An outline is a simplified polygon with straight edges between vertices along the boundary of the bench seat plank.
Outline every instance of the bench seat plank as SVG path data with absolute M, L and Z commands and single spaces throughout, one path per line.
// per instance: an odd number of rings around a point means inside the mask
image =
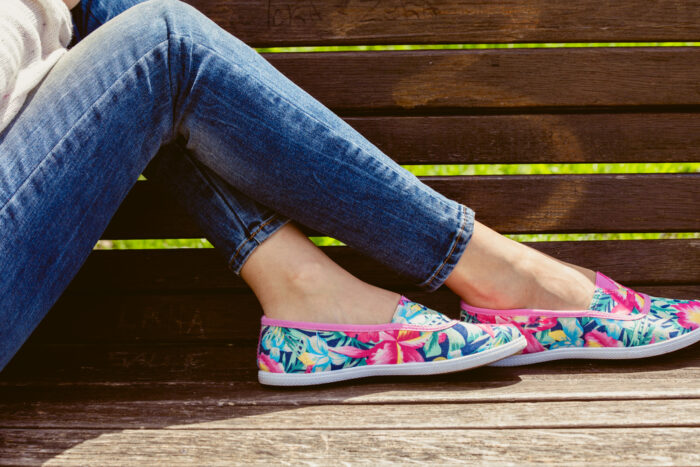
M 399 429 L 407 427 L 406 420 L 411 419 L 410 427 L 416 429 L 463 429 L 570 428 L 675 427 L 700 426 L 700 399 L 641 400 L 545 401 L 536 402 L 444 403 L 359 404 L 331 405 L 236 405 L 223 391 L 220 398 L 170 400 L 166 399 L 125 401 L 106 399 L 95 400 L 94 395 L 86 392 L 82 394 L 84 399 L 71 402 L 34 400 L 23 403 L 0 402 L 0 410 L 3 414 L 0 429 L 10 428 L 57 429 L 65 428 L 80 429 L 167 429 L 190 430 L 229 429 L 243 430 L 260 429 L 321 429 L 330 430 Z
M 633 400 L 655 399 L 662 406 L 663 400 L 700 398 L 700 388 L 697 383 L 700 373 L 697 350 L 690 348 L 678 353 L 644 360 L 612 361 L 561 361 L 516 368 L 483 367 L 465 372 L 427 377 L 400 377 L 358 380 L 353 383 L 294 389 L 278 389 L 261 386 L 256 379 L 256 375 L 248 370 L 240 370 L 235 377 L 214 379 L 218 374 L 205 375 L 200 378 L 174 379 L 173 374 L 160 371 L 145 380 L 140 372 L 134 371 L 131 379 L 106 378 L 98 379 L 78 378 L 70 374 L 57 384 L 47 375 L 35 373 L 23 379 L 0 377 L 0 403 L 31 405 L 33 401 L 49 403 L 71 403 L 109 400 L 119 403 L 158 401 L 181 401 L 183 405 L 193 404 L 193 409 L 200 405 L 219 404 L 223 406 L 299 406 L 409 403 L 413 404 L 466 403 L 545 402 L 560 401 Z
M 692 441 L 700 436 L 700 428 L 663 428 L 566 429 L 523 429 L 501 430 L 458 429 L 435 430 L 328 430 L 172 430 L 1 430 L 0 435 L 4 438 L 6 447 L 0 453 L 5 462 L 16 464 L 52 460 L 63 465 L 83 465 L 87 464 L 116 465 L 127 463 L 164 463 L 168 465 L 190 465 L 204 462 L 209 465 L 228 465 L 235 463 L 262 465 L 281 461 L 326 463 L 374 463 L 378 458 L 385 462 L 450 464 L 480 462 L 521 464 L 525 458 L 530 463 L 586 464 L 594 453 L 596 462 L 636 466 L 642 463 L 654 463 L 693 465 L 700 462 L 700 454 Z
M 0 376 L 0 381 L 20 383 L 24 381 L 87 381 L 91 382 L 108 381 L 128 382 L 133 381 L 253 381 L 257 373 L 256 360 L 257 334 L 246 341 L 241 340 L 222 343 L 168 343 L 68 345 L 25 345 Z M 689 372 L 696 378 L 700 377 L 700 358 L 697 354 L 697 346 L 691 346 L 674 353 L 669 357 L 659 357 L 645 360 L 641 370 L 639 361 L 567 361 L 554 364 L 503 371 L 489 368 L 458 374 L 452 377 L 459 381 L 482 377 L 487 381 L 505 378 L 512 381 L 529 372 L 562 374 L 591 372 L 595 374 L 608 373 L 610 377 L 620 379 L 645 377 L 642 373 L 655 371 L 653 377 L 678 376 L 678 372 Z M 692 384 L 700 392 L 697 380 Z M 628 375 L 620 375 L 619 372 L 632 372 Z

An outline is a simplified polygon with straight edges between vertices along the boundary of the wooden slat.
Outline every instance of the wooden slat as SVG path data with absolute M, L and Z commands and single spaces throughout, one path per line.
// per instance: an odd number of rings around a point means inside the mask
M 700 231 L 700 173 L 683 174 L 612 174 L 471 176 L 422 177 L 422 181 L 437 191 L 474 209 L 478 220 L 501 233 L 629 232 Z M 203 232 L 171 196 L 147 181 L 141 181 L 136 184 L 116 213 L 102 237 L 106 239 L 204 237 Z M 310 234 L 321 235 L 317 232 L 306 231 Z
M 401 164 L 547 163 L 612 162 L 691 162 L 700 160 L 700 119 L 698 113 L 587 113 L 581 114 L 470 115 L 440 116 L 414 116 L 344 117 L 346 121 L 386 154 Z
M 200 406 L 212 400 L 223 406 L 294 406 L 392 404 L 490 403 L 622 400 L 652 400 L 692 399 L 700 397 L 697 379 L 700 375 L 700 365 L 695 348 L 691 347 L 665 356 L 633 361 L 562 361 L 523 367 L 504 368 L 484 367 L 465 372 L 427 377 L 413 377 L 355 380 L 351 382 L 304 388 L 272 388 L 259 385 L 256 374 L 248 373 L 246 378 L 219 379 L 209 378 L 182 380 L 149 378 L 140 380 L 96 379 L 64 379 L 57 384 L 44 375 L 36 373 L 23 380 L 13 379 L 4 374 L 0 378 L 0 401 L 9 404 L 29 404 L 39 400 L 52 403 L 71 403 L 109 400 L 119 403 L 163 401 L 197 402 Z
M 226 395 L 221 393 L 221 398 L 172 400 L 164 399 L 144 401 L 95 400 L 93 393 L 82 392 L 83 400 L 71 402 L 32 400 L 22 403 L 0 402 L 0 428 L 71 429 L 156 429 L 161 428 L 181 430 L 238 429 L 242 430 L 269 429 L 287 430 L 318 429 L 330 430 L 399 429 L 407 427 L 406 420 L 411 420 L 410 427 L 414 429 L 460 429 L 577 428 L 665 427 L 700 426 L 700 399 L 609 401 L 541 402 L 456 404 L 452 403 L 436 404 L 347 405 L 339 409 L 338 405 L 296 406 L 289 405 L 256 407 L 231 404 Z
M 663 0 L 647 2 L 629 0 L 603 3 L 590 0 L 557 1 L 527 0 L 477 2 L 460 0 L 418 1 L 383 0 L 379 1 L 357 0 L 304 1 L 292 0 L 186 0 L 226 29 L 253 46 L 352 44 L 378 44 L 538 42 L 697 41 L 700 37 L 700 3 L 695 0 Z
M 227 268 L 224 258 L 215 249 L 176 249 L 172 250 L 97 250 L 93 252 L 69 286 L 66 293 L 112 293 L 154 291 L 176 291 L 180 293 L 197 290 L 247 290 L 245 283 Z M 552 242 L 532 242 L 526 244 L 562 260 L 602 271 L 625 285 L 696 285 L 700 283 L 700 271 L 698 267 L 700 255 L 700 239 L 680 240 L 638 240 L 616 241 Z M 325 253 L 342 267 L 361 279 L 382 287 L 407 290 L 411 285 L 388 269 L 348 248 L 338 246 L 322 248 Z
M 253 293 L 178 294 L 118 293 L 105 295 L 68 294 L 63 296 L 33 334 L 32 343 L 47 344 L 166 342 L 230 342 L 243 339 L 250 339 L 258 334 L 262 310 Z M 459 298 L 444 287 L 435 293 L 405 292 L 411 299 L 456 318 L 459 310 Z M 656 296 L 679 298 L 700 298 L 700 285 L 688 286 L 635 287 L 640 291 Z
M 282 462 L 324 464 L 374 464 L 379 459 L 385 463 L 427 463 L 435 465 L 475 463 L 521 464 L 525 458 L 529 463 L 586 464 L 594 455 L 596 463 L 637 466 L 649 463 L 660 463 L 676 465 L 693 465 L 700 462 L 696 440 L 700 434 L 700 428 L 621 428 L 617 429 L 538 429 L 488 430 L 469 429 L 425 430 L 290 430 L 118 430 L 113 432 L 101 430 L 2 430 L 0 436 L 6 440 L 0 451 L 4 463 L 40 463 L 50 460 L 61 465 L 77 465 L 94 464 L 106 465 L 163 463 L 170 465 L 212 464 L 217 465 L 245 464 L 266 465 Z
M 396 51 L 368 52 L 327 52 L 264 54 L 266 58 L 280 71 L 327 106 L 339 113 L 363 111 L 413 111 L 430 112 L 483 109 L 515 110 L 578 106 L 608 107 L 613 106 L 696 106 L 700 104 L 700 93 L 696 78 L 700 73 L 700 47 L 637 47 L 589 48 Z
M 228 344 L 150 344 L 128 345 L 25 345 L 0 375 L 0 381 L 16 382 L 33 381 L 104 381 L 119 382 L 142 381 L 255 381 L 257 376 L 256 357 L 257 334 L 250 339 Z M 592 372 L 596 374 L 605 373 L 616 374 L 629 371 L 634 378 L 645 376 L 639 373 L 640 361 L 618 361 L 585 362 L 570 361 L 541 366 L 505 370 L 485 368 L 439 377 L 434 380 L 470 381 L 475 378 L 484 381 L 507 379 L 511 381 L 528 372 L 555 374 Z M 643 371 L 670 371 L 665 377 L 675 377 L 680 369 L 693 373 L 696 379 L 700 374 L 700 364 L 697 344 L 668 355 L 644 360 Z M 700 387 L 695 380 L 694 387 L 700 392 Z M 414 376 L 403 381 L 416 381 Z M 393 381 L 389 379 L 379 379 L 383 382 Z

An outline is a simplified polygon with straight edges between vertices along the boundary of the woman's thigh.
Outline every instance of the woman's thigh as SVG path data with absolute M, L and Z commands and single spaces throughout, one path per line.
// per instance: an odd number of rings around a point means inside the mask
M 173 138 L 172 103 L 169 75 L 166 62 L 168 43 L 167 27 L 146 22 L 132 14 L 99 28 L 65 54 L 28 97 L 18 115 L 0 134 L 0 301 L 0 369 L 4 366 L 60 295 L 87 257 L 119 205 L 160 146 Z

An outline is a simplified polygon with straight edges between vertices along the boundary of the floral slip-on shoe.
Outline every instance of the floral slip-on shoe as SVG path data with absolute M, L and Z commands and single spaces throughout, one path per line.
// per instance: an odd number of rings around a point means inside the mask
M 597 272 L 595 292 L 588 310 L 492 309 L 473 307 L 461 301 L 461 319 L 469 323 L 498 324 L 511 324 L 516 326 L 529 342 L 521 354 L 512 356 L 497 362 L 492 366 L 515 366 L 568 358 L 603 359 L 624 359 L 648 357 L 672 352 L 700 341 L 700 301 L 659 298 L 636 292 Z
M 259 370 L 258 377 L 261 384 L 280 386 L 314 385 L 350 379 L 381 375 L 422 375 L 454 372 L 488 364 L 521 351 L 526 345 L 525 339 L 513 326 L 495 326 L 488 324 L 469 324 L 453 319 L 401 296 L 391 323 L 378 325 L 342 325 L 274 320 L 262 317 L 257 359 Z

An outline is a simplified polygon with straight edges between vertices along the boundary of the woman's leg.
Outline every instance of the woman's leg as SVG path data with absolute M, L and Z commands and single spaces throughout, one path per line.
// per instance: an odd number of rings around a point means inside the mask
M 380 151 L 345 122 L 281 74 L 250 47 L 225 31 L 192 7 L 177 1 L 150 1 L 136 5 L 119 16 L 119 31 L 107 22 L 75 46 L 76 50 L 94 35 L 128 35 L 136 44 L 121 44 L 109 53 L 108 61 L 114 61 L 114 55 L 143 56 L 150 68 L 134 67 L 154 85 L 148 99 L 155 99 L 169 114 L 163 116 L 163 142 L 172 142 L 179 133 L 194 157 L 241 193 L 287 217 L 335 237 L 391 266 L 429 289 L 436 289 L 444 280 L 469 240 L 474 213 L 466 207 L 448 199 L 426 186 Z M 135 40 L 159 35 L 162 41 L 159 45 Z
M 5 364 L 60 295 L 82 264 L 123 199 L 161 146 L 180 135 L 184 136 L 192 155 L 233 187 L 284 214 L 338 238 L 397 270 L 431 291 L 438 287 L 451 272 L 471 237 L 473 222 L 471 210 L 434 192 L 388 158 L 344 122 L 280 74 L 258 54 L 186 4 L 170 0 L 153 0 L 135 7 L 92 32 L 62 58 L 29 97 L 17 118 L 0 133 L 0 268 L 1 349 L 0 368 Z
M 473 220 L 469 217 L 467 230 L 473 230 L 474 237 L 470 243 L 469 253 L 460 260 L 447 285 L 465 300 L 476 305 L 511 307 L 538 306 L 552 308 L 586 307 L 594 290 L 595 272 L 558 261 L 535 250 L 501 236 L 477 222 L 475 229 L 470 229 Z M 158 164 L 160 169 L 152 171 L 152 178 L 159 182 L 184 204 L 189 205 L 189 213 L 197 219 L 219 250 L 225 253 L 235 273 L 241 272 L 242 260 L 248 256 L 238 251 L 231 252 L 225 236 L 220 239 L 212 225 L 224 221 L 234 213 L 217 219 L 216 210 L 208 210 L 205 218 L 199 213 L 206 212 L 198 208 L 198 201 L 197 190 L 206 189 L 206 185 L 200 181 L 189 182 L 187 178 L 196 176 L 193 170 L 181 171 L 181 176 L 176 179 L 171 172 L 175 164 L 171 161 L 164 163 L 155 160 L 152 165 Z M 338 118 L 286 79 L 280 76 L 270 65 L 255 54 L 258 66 L 268 71 L 287 87 L 303 96 L 298 103 L 320 114 L 323 121 L 341 129 L 343 136 L 356 144 L 368 147 L 374 164 L 380 163 L 383 170 L 388 170 L 391 178 L 399 174 L 408 191 L 420 186 L 419 193 L 435 195 L 432 190 L 426 190 L 424 185 L 418 185 L 414 177 L 398 166 Z M 86 34 L 99 24 L 126 9 L 124 5 L 134 5 L 139 0 L 124 0 L 113 2 L 94 0 L 90 11 L 85 13 Z M 219 181 L 217 191 L 244 212 L 243 206 L 252 203 L 241 193 L 232 189 L 225 180 L 219 179 L 205 164 L 199 164 L 199 178 L 210 172 L 209 178 Z M 327 284 L 329 290 L 351 290 L 348 284 L 335 282 L 340 278 L 315 265 L 318 273 L 315 282 L 319 285 L 315 292 L 320 293 L 322 284 Z M 366 235 L 357 240 L 343 237 L 333 224 L 326 230 L 352 246 L 358 247 L 376 257 L 378 253 L 369 249 L 384 248 L 386 242 L 361 243 Z M 270 276 L 262 290 L 275 296 L 286 294 L 291 284 Z M 410 268 L 429 270 L 418 265 L 422 252 L 415 250 L 416 255 L 407 259 L 409 263 L 399 271 L 408 275 L 417 273 Z M 302 258 L 319 258 L 311 245 L 302 246 L 293 264 L 302 265 Z M 320 304 L 299 303 L 297 307 L 288 301 L 284 311 L 293 313 L 298 307 L 307 310 L 322 308 Z M 359 313 L 365 308 L 346 296 L 342 303 Z M 400 255 L 396 252 L 384 260 L 385 264 L 395 268 Z M 430 289 L 435 289 L 447 274 L 454 261 L 443 269 L 440 280 L 428 285 Z M 420 218 L 416 210 L 422 206 L 412 206 L 416 223 L 430 219 Z M 174 156 L 193 158 L 184 148 Z M 257 242 L 247 246 L 250 251 L 266 237 L 261 235 Z M 368 303 L 378 299 L 366 289 Z M 377 315 L 371 308 L 365 310 L 367 317 L 373 316 L 377 319 Z M 279 198 L 267 202 L 279 210 Z M 213 27 L 211 32 L 223 33 L 224 37 L 230 36 L 217 27 Z M 409 243 L 402 252 L 411 253 L 413 245 Z M 298 212 L 291 212 L 295 219 L 303 221 Z M 432 257 L 433 264 L 440 264 L 442 258 Z M 186 194 L 182 188 L 186 184 L 192 191 Z M 459 244 L 452 256 L 459 257 Z M 386 233 L 397 238 L 394 229 Z M 392 246 L 400 245 L 399 241 L 389 241 Z M 452 213 L 459 208 L 453 201 Z M 258 199 L 259 191 L 254 191 L 253 198 Z M 331 317 L 319 315 L 317 319 L 328 319 Z M 267 269 L 267 263 L 261 262 L 260 267 Z M 417 280 L 424 283 L 425 273 Z M 304 205 L 301 199 L 295 208 Z M 290 251 L 279 246 L 278 251 Z M 316 219 L 306 223 L 313 226 Z M 266 304 L 275 300 L 261 300 Z M 405 230 L 407 236 L 411 235 L 410 230 Z M 329 277 L 335 277 L 336 281 L 330 281 Z M 252 50 L 245 47 L 246 53 Z M 379 318 L 386 317 L 380 313 Z M 373 207 L 381 206 L 375 203 Z
M 235 189 L 216 174 L 193 158 L 191 153 L 177 142 L 169 145 L 169 150 L 158 155 L 143 172 L 149 180 L 157 182 L 175 198 L 198 223 L 219 252 L 228 260 L 229 268 L 241 276 L 256 294 L 266 316 L 276 319 L 355 324 L 375 324 L 389 322 L 397 306 L 400 295 L 363 282 L 342 269 L 317 247 L 288 219 L 255 202 Z
M 501 236 L 477 222 L 467 254 L 463 255 L 446 284 L 465 300 L 476 305 L 512 307 L 538 304 L 550 308 L 563 308 L 588 305 L 593 291 L 595 272 L 562 262 Z M 224 199 L 245 216 L 249 204 L 256 215 L 258 206 L 202 164 L 198 164 L 185 148 L 178 148 L 166 163 L 155 160 L 146 171 L 148 176 L 168 189 L 174 197 L 187 207 L 189 212 L 199 223 L 219 250 L 225 254 L 233 271 L 240 274 L 242 262 L 235 259 L 248 257 L 228 242 L 228 237 L 216 235 L 222 230 L 210 226 L 228 222 L 236 214 L 223 208 L 205 210 L 199 209 L 200 200 L 213 199 L 205 179 L 212 180 L 218 194 L 217 199 Z M 76 13 L 76 36 L 81 39 L 100 25 L 142 0 L 89 0 L 84 2 Z M 278 297 L 288 291 L 281 278 L 271 278 L 263 289 Z M 302 249 L 293 263 L 299 265 L 311 262 L 301 260 L 320 257 L 309 244 L 296 245 Z M 317 283 L 326 283 L 331 275 L 317 265 L 314 269 L 318 272 Z M 336 280 L 328 284 L 329 289 L 347 290 L 353 288 Z M 256 241 L 246 246 L 250 251 L 267 236 L 261 234 Z M 356 310 L 363 309 L 351 300 L 344 300 Z M 249 225 L 256 226 L 259 216 L 253 215 Z M 184 170 L 177 170 L 178 165 L 190 165 Z M 352 134 L 355 140 L 365 141 L 358 135 Z M 266 263 L 259 261 L 261 269 L 267 267 Z M 290 251 L 280 245 L 279 252 Z M 191 161 L 173 161 L 174 157 Z M 306 311 L 315 308 L 305 304 Z M 287 306 L 286 311 L 295 308 Z
M 186 136 L 190 153 L 232 186 L 297 216 L 310 226 L 350 242 L 427 286 L 438 287 L 469 239 L 472 212 L 434 192 L 391 161 L 339 119 L 271 67 L 262 57 L 186 4 L 169 0 L 158 0 L 139 5 L 92 32 L 62 58 L 29 97 L 17 118 L 0 134 L 0 269 L 4 275 L 0 288 L 2 367 L 57 299 L 83 263 L 124 197 L 163 144 L 173 142 L 178 134 Z M 222 224 L 223 235 L 241 234 Z M 235 259 L 242 266 L 246 258 Z
M 390 320 L 398 302 L 399 295 L 362 282 L 345 271 L 327 257 L 292 224 L 285 225 L 289 219 L 254 201 L 234 188 L 210 169 L 197 161 L 192 152 L 184 147 L 182 140 L 178 139 L 149 163 L 144 172 L 149 180 L 158 184 L 171 194 L 200 225 L 208 238 L 224 256 L 233 272 L 241 274 L 260 299 L 265 315 L 279 319 L 364 324 L 385 323 Z M 92 0 L 83 2 L 73 12 L 76 44 L 98 27 L 143 0 Z M 271 248 L 262 253 L 246 273 L 242 273 L 243 264 L 257 246 L 280 229 Z

